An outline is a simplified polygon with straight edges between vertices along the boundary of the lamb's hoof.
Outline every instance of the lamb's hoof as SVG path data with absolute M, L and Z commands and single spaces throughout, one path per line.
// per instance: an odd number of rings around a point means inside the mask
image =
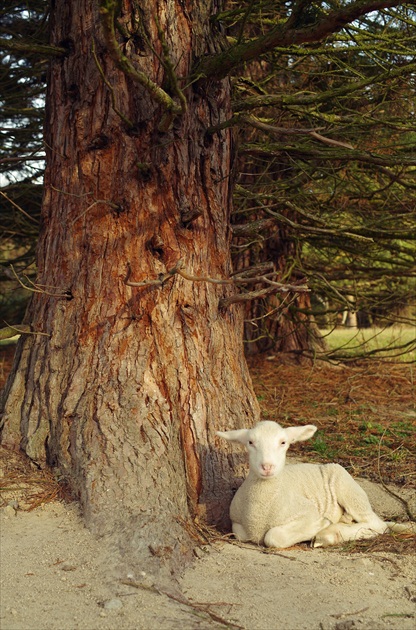
M 312 548 L 320 548 L 332 546 L 337 544 L 341 542 L 340 536 L 335 532 L 319 532 L 315 538 L 312 542 Z
M 312 547 L 313 549 L 318 548 L 323 548 L 331 545 L 332 544 L 324 540 L 315 538 L 316 539 L 312 540 Z

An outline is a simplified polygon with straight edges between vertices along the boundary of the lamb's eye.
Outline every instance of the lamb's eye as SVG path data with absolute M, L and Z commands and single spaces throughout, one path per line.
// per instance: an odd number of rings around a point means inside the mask
M 251 440 L 249 440 L 248 443 L 248 445 L 253 446 L 254 444 L 255 443 Z
M 281 443 L 279 443 L 283 446 L 286 445 L 286 441 L 281 441 Z

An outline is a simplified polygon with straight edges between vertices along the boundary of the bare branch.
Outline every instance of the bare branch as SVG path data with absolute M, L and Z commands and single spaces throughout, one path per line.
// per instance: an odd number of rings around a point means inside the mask
M 254 291 L 244 293 L 240 293 L 224 298 L 219 301 L 219 307 L 224 308 L 234 303 L 258 299 L 277 292 L 288 293 L 288 292 L 299 293 L 311 291 L 306 284 L 284 284 L 271 279 L 269 276 L 276 276 L 278 272 L 274 271 L 270 274 L 257 276 L 251 276 L 256 268 L 247 269 L 248 277 L 244 278 L 244 271 L 241 272 L 227 279 L 219 279 L 206 276 L 195 276 L 183 270 L 184 262 L 181 258 L 174 267 L 164 274 L 159 274 L 158 278 L 154 279 L 149 279 L 139 282 L 134 282 L 129 280 L 131 270 L 129 267 L 127 278 L 125 282 L 127 286 L 137 287 L 141 288 L 155 286 L 161 287 L 176 274 L 187 280 L 194 282 L 203 282 L 222 285 L 227 284 L 231 284 L 236 286 L 253 283 L 265 283 L 272 286 Z M 270 266 L 270 262 L 265 264 Z
M 14 39 L 10 39 L 0 38 L 0 48 L 7 50 L 12 53 L 31 54 L 52 57 L 61 57 L 68 54 L 68 50 L 62 47 L 56 46 L 38 44 L 27 41 L 17 41 Z
M 29 220 L 37 224 L 38 224 L 38 221 L 32 217 L 22 208 L 11 199 L 2 191 L 0 191 L 0 194 L 9 202 Z
M 165 68 L 173 91 L 179 99 L 182 113 L 185 113 L 187 109 L 187 102 L 185 96 L 183 92 L 179 86 L 177 77 L 175 73 L 175 69 L 170 56 L 170 52 L 167 44 L 164 32 L 161 27 L 158 19 L 155 14 L 155 19 L 159 38 L 161 43 L 163 54 L 163 64 Z
M 284 134 L 289 135 L 308 135 L 328 145 L 342 147 L 353 150 L 354 148 L 351 144 L 331 139 L 318 133 L 317 134 L 318 129 L 306 129 L 292 128 L 276 127 L 273 125 L 264 122 L 252 116 L 247 116 L 240 119 L 258 129 L 276 135 L 280 135 Z
M 317 149 L 307 146 L 299 146 L 280 143 L 276 143 L 267 147 L 253 144 L 242 145 L 240 152 L 250 155 L 257 155 L 267 157 L 279 157 L 282 153 L 286 153 L 301 156 L 304 158 L 328 161 L 340 160 L 361 162 L 384 166 L 390 166 L 394 165 L 405 166 L 416 166 L 416 159 L 412 155 L 400 156 L 395 156 L 383 155 L 349 148 L 348 152 L 344 152 L 328 149 Z
M 39 331 L 32 331 L 30 326 L 22 324 L 23 325 L 10 325 L 5 321 L 7 327 L 0 329 L 0 339 L 2 340 L 11 338 L 15 336 L 24 334 L 29 335 L 39 335 L 51 337 L 51 334 Z
M 238 112 L 262 107 L 291 106 L 302 106 L 315 105 L 322 103 L 331 102 L 363 89 L 370 85 L 383 83 L 384 81 L 414 73 L 416 70 L 416 64 L 415 62 L 390 68 L 386 71 L 382 72 L 375 76 L 366 77 L 358 81 L 350 81 L 341 87 L 317 93 L 304 92 L 293 94 L 268 94 L 249 97 L 234 101 L 234 110 Z
M 314 138 L 324 143 L 325 144 L 332 146 L 337 146 L 349 149 L 354 150 L 354 148 L 351 144 L 339 141 L 323 136 L 315 131 L 311 131 L 309 135 Z
M 226 308 L 232 304 L 235 303 L 245 302 L 263 298 L 267 296 L 277 292 L 275 287 L 269 287 L 254 291 L 243 293 L 238 293 L 228 297 L 220 299 L 219 304 L 219 308 Z
M 289 291 L 301 293 L 310 291 L 309 287 L 306 285 L 289 284 L 285 284 L 278 282 L 272 280 L 265 276 L 261 276 L 259 279 L 266 283 L 270 284 L 278 290 L 282 292 L 291 292 Z
M 49 296 L 54 297 L 60 297 L 68 299 L 72 297 L 69 291 L 62 293 L 53 293 L 46 290 L 44 286 L 32 282 L 27 276 L 23 276 L 29 285 L 24 284 L 24 283 L 19 276 L 12 265 L 10 265 L 12 271 L 14 276 L 21 286 L 25 289 L 31 292 L 36 293 L 42 293 Z
M 128 127 L 132 128 L 134 126 L 132 122 L 119 110 L 116 104 L 114 89 L 106 77 L 103 69 L 99 61 L 96 53 L 95 40 L 96 39 L 92 38 L 92 46 L 91 48 L 94 60 L 96 64 L 98 70 L 105 84 L 108 88 L 110 92 L 112 105 L 113 109 L 118 116 L 126 123 Z
M 159 274 L 158 278 L 154 279 L 147 279 L 139 282 L 135 282 L 130 280 L 131 271 L 131 267 L 129 265 L 127 276 L 125 283 L 127 286 L 136 287 L 143 288 L 141 287 L 158 286 L 163 286 L 163 284 L 174 276 L 182 268 L 184 263 L 181 258 L 172 269 L 163 274 Z

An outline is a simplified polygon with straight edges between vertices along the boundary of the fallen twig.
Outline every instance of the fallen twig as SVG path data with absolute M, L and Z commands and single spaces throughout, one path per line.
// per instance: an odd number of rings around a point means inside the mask
M 233 604 L 223 602 L 215 603 L 202 603 L 194 602 L 188 599 L 181 593 L 173 593 L 165 590 L 153 585 L 147 585 L 128 578 L 120 580 L 121 583 L 138 589 L 141 589 L 162 595 L 164 595 L 173 600 L 181 604 L 189 607 L 196 611 L 205 613 L 214 621 L 222 625 L 233 628 L 244 630 L 244 627 L 234 623 L 220 616 L 209 609 L 210 606 L 221 606 L 225 605 L 232 606 Z
M 368 610 L 369 608 L 369 606 L 366 607 L 357 611 L 351 612 L 340 613 L 334 614 L 329 615 L 337 619 L 340 619 L 348 616 L 352 616 L 360 614 Z

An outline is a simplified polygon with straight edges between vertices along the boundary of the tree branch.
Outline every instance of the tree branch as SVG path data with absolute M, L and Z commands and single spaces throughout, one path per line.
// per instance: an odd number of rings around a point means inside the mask
M 378 155 L 373 153 L 351 149 L 344 151 L 333 149 L 321 150 L 306 146 L 296 146 L 277 143 L 268 147 L 255 145 L 256 144 L 242 146 L 240 150 L 240 154 L 255 155 L 262 156 L 266 158 L 277 157 L 284 153 L 300 157 L 302 159 L 310 159 L 326 161 L 354 161 L 384 166 L 390 166 L 394 165 L 405 166 L 416 166 L 416 158 L 412 157 L 408 155 L 395 157 L 386 155 Z
M 18 41 L 11 39 L 0 38 L 0 48 L 8 51 L 12 53 L 29 54 L 51 57 L 61 57 L 68 54 L 68 50 L 62 47 L 49 45 L 38 44 L 26 41 Z
M 254 276 L 251 274 L 256 273 L 257 268 L 253 267 L 242 271 L 229 278 L 224 279 L 207 276 L 195 276 L 184 270 L 184 262 L 181 258 L 173 268 L 153 279 L 146 279 L 139 282 L 130 281 L 131 268 L 129 266 L 127 277 L 125 281 L 127 286 L 141 288 L 153 286 L 154 287 L 161 287 L 176 274 L 187 280 L 194 282 L 203 282 L 222 285 L 231 284 L 236 286 L 240 285 L 258 283 L 265 283 L 271 286 L 259 290 L 245 293 L 239 293 L 220 300 L 220 307 L 225 307 L 233 303 L 257 299 L 273 293 L 280 292 L 285 293 L 290 292 L 299 293 L 311 291 L 306 284 L 301 284 L 304 279 L 298 283 L 286 284 L 272 280 L 270 276 L 276 276 L 277 272 Z M 266 268 L 263 264 L 259 269 L 265 270 Z M 265 266 L 269 266 L 268 262 Z
M 12 264 L 10 266 L 14 276 L 21 286 L 25 289 L 31 292 L 36 293 L 41 293 L 53 297 L 71 299 L 72 295 L 70 291 L 67 291 L 63 293 L 53 293 L 46 290 L 44 286 L 34 283 L 25 275 L 24 277 L 31 286 L 26 285 L 21 279 Z
M 367 77 L 361 80 L 353 82 L 348 82 L 342 87 L 324 91 L 319 93 L 283 94 L 270 94 L 254 96 L 238 100 L 234 102 L 234 110 L 238 112 L 262 107 L 291 106 L 300 106 L 315 105 L 335 100 L 342 97 L 347 96 L 370 85 L 383 83 L 387 79 L 391 81 L 394 78 L 409 74 L 414 73 L 416 69 L 416 63 L 409 63 L 395 68 L 390 68 L 386 71 L 382 72 L 375 76 Z
M 317 129 L 306 129 L 292 128 L 276 127 L 273 125 L 264 122 L 253 116 L 245 116 L 240 119 L 251 126 L 267 133 L 279 136 L 284 134 L 289 135 L 308 135 L 321 142 L 328 145 L 341 147 L 353 150 L 354 148 L 351 144 L 335 140 L 322 135 L 317 132 Z
M 103 69 L 100 63 L 96 53 L 95 43 L 95 39 L 92 37 L 92 46 L 91 48 L 94 60 L 98 70 L 105 84 L 109 90 L 113 109 L 118 116 L 126 123 L 129 128 L 132 128 L 134 125 L 117 107 L 114 89 L 106 77 Z
M 100 10 L 105 39 L 110 54 L 117 66 L 128 76 L 137 83 L 141 85 L 146 89 L 156 102 L 163 106 L 167 115 L 163 117 L 159 127 L 160 131 L 167 131 L 174 116 L 182 113 L 182 107 L 175 102 L 170 96 L 144 73 L 136 69 L 130 61 L 122 52 L 119 47 L 116 36 L 115 27 L 115 13 L 118 3 L 116 0 L 100 0 Z
M 163 63 L 173 92 L 175 93 L 179 100 L 182 113 L 185 113 L 187 109 L 187 103 L 186 98 L 182 90 L 180 89 L 174 66 L 170 57 L 170 52 L 165 37 L 164 32 L 161 27 L 158 19 L 155 15 L 155 20 L 162 49 L 163 55 Z
M 0 329 L 0 340 L 9 339 L 17 335 L 27 334 L 28 335 L 41 335 L 50 337 L 50 334 L 39 331 L 33 331 L 29 325 L 20 324 L 13 326 L 6 323 L 6 327 Z
M 29 220 L 37 224 L 39 223 L 39 221 L 31 216 L 22 208 L 11 199 L 2 191 L 0 191 L 0 194 L 11 204 Z
M 403 5 L 397 0 L 356 0 L 347 5 L 330 11 L 312 24 L 302 28 L 293 27 L 293 23 L 298 21 L 291 17 L 284 23 L 279 23 L 266 34 L 242 43 L 239 43 L 220 54 L 207 56 L 201 59 L 194 70 L 193 75 L 207 78 L 214 77 L 218 79 L 223 79 L 235 68 L 242 63 L 256 60 L 262 55 L 271 51 L 275 48 L 317 42 L 322 40 L 329 35 L 338 31 L 348 24 L 368 13 L 378 10 Z M 293 14 L 296 18 L 299 7 L 297 2 L 294 9 Z

